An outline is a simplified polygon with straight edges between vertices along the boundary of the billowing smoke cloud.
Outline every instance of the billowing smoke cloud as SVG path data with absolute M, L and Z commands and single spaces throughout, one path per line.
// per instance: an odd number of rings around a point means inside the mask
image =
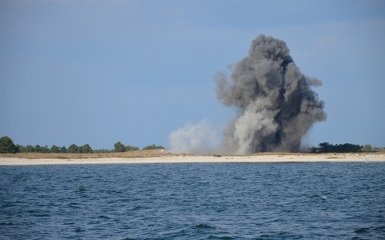
M 318 99 L 317 95 L 310 87 L 322 84 L 318 79 L 310 78 L 301 73 L 290 55 L 285 42 L 268 36 L 259 35 L 252 43 L 248 56 L 241 60 L 235 67 L 230 79 L 224 74 L 217 74 L 217 94 L 220 101 L 227 106 L 232 106 L 238 108 L 238 116 L 225 128 L 223 139 L 223 147 L 228 153 L 243 154 L 265 151 L 298 151 L 303 137 L 314 123 L 326 119 L 326 115 L 323 109 L 323 102 Z
M 222 104 L 237 108 L 237 115 L 224 130 L 222 141 L 219 145 L 216 131 L 208 125 L 207 121 L 203 121 L 197 124 L 188 124 L 183 127 L 172 132 L 170 136 L 171 151 L 186 153 L 212 153 L 245 154 L 269 151 L 298 151 L 301 145 L 301 140 L 315 122 L 326 120 L 326 115 L 323 109 L 324 104 L 310 87 L 321 85 L 321 81 L 317 79 L 308 77 L 301 73 L 290 55 L 285 42 L 268 36 L 260 35 L 252 43 L 248 56 L 243 59 L 236 65 L 231 77 L 227 77 L 224 73 L 219 73 L 216 79 L 217 83 L 217 95 Z

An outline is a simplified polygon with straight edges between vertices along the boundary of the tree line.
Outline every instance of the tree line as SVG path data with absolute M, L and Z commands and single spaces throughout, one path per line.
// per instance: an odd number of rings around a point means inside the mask
M 140 148 L 135 146 L 130 145 L 126 145 L 119 141 L 115 143 L 113 149 L 94 149 L 88 144 L 80 145 L 72 144 L 67 147 L 65 146 L 59 146 L 53 145 L 50 147 L 46 146 L 34 145 L 35 146 L 30 145 L 22 146 L 24 145 L 15 144 L 11 138 L 6 136 L 0 138 L 0 153 L 34 153 L 32 152 L 41 153 L 97 153 L 120 152 L 133 151 L 140 150 Z M 378 150 L 380 149 L 374 148 L 370 145 L 359 145 L 347 143 L 341 144 L 331 144 L 327 142 L 322 142 L 324 143 L 320 143 L 318 147 L 311 147 L 308 152 L 317 153 L 328 153 L 332 152 L 335 153 L 358 152 L 369 152 Z M 142 150 L 160 149 L 164 149 L 164 146 L 152 144 L 144 147 L 143 146 Z
M 65 146 L 59 146 L 53 145 L 49 148 L 47 145 L 43 146 L 37 145 L 30 145 L 22 146 L 24 145 L 15 144 L 11 138 L 6 136 L 0 138 L 0 153 L 35 153 L 33 152 L 40 153 L 91 153 L 98 152 L 96 153 L 118 152 L 122 152 L 140 150 L 139 147 L 129 145 L 125 145 L 122 143 L 120 141 L 114 144 L 114 149 L 94 149 L 88 144 L 80 145 L 72 144 L 67 147 Z M 158 145 L 153 144 L 143 147 L 142 150 L 161 149 L 165 147 Z
M 352 144 L 348 143 L 340 144 L 331 144 L 327 142 L 322 142 L 324 143 L 320 143 L 318 147 L 312 147 L 309 152 L 316 153 L 340 153 L 355 152 L 368 151 L 372 151 L 372 147 L 369 145 L 365 145 L 365 147 L 360 145 Z

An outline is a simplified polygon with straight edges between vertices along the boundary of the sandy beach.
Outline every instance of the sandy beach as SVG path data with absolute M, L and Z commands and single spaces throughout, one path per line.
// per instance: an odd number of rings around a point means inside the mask
M 61 158 L 35 158 L 31 159 L 15 157 L 4 157 L 0 156 L 0 165 L 40 165 L 75 164 L 141 164 L 164 163 L 278 163 L 301 162 L 381 162 L 385 162 L 385 153 L 335 153 L 321 154 L 299 153 L 263 153 L 245 156 L 224 156 L 212 155 L 208 156 L 186 155 L 176 155 L 172 154 L 152 157 L 132 157 L 128 158 L 116 157 L 86 158 L 69 158 L 65 159 Z

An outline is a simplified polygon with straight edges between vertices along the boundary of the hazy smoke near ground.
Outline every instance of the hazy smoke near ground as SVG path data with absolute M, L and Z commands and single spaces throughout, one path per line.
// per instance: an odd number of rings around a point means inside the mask
M 203 120 L 196 124 L 187 123 L 186 125 L 174 131 L 170 135 L 170 143 L 172 152 L 180 153 L 184 153 L 207 154 L 217 152 L 219 139 L 215 130 L 209 124 L 207 120 Z
M 324 103 L 318 99 L 317 94 L 310 88 L 321 84 L 320 80 L 308 77 L 301 73 L 290 55 L 285 42 L 268 36 L 259 35 L 252 43 L 248 56 L 241 60 L 235 67 L 230 79 L 224 74 L 217 74 L 217 94 L 220 101 L 227 106 L 235 106 L 238 110 L 238 116 L 225 128 L 223 139 L 223 148 L 227 153 L 244 154 L 265 151 L 298 151 L 303 137 L 314 123 L 326 119 L 326 115 L 323 109 Z

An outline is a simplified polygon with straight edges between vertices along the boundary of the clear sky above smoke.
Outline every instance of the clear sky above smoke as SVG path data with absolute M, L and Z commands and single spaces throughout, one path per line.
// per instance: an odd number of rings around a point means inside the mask
M 114 143 L 119 140 L 127 144 L 142 146 L 154 143 L 168 146 L 169 133 L 189 122 L 198 122 L 205 119 L 218 128 L 224 127 L 234 114 L 233 109 L 225 107 L 217 100 L 214 77 L 218 71 L 226 72 L 228 64 L 235 64 L 247 55 L 252 40 L 260 34 L 269 35 L 285 41 L 296 64 L 304 74 L 321 79 L 324 85 L 315 90 L 324 103 L 328 121 L 315 124 L 306 140 L 311 145 L 316 145 L 320 142 L 370 144 L 385 147 L 385 10 L 385 1 L 234 1 L 192 1 L 54 0 L 2 0 L 0 7 L 0 136 L 9 135 L 18 144 L 63 145 L 88 143 L 95 148 L 112 148 Z

